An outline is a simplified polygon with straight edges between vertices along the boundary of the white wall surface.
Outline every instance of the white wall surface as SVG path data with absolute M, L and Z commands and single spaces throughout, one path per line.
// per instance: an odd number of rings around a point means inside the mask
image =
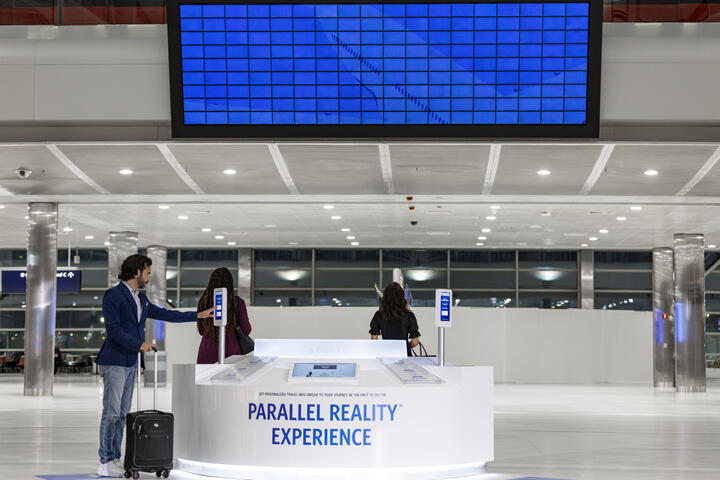
M 97 26 L 2 26 L 0 30 L 0 121 L 11 122 L 41 122 L 112 121 L 117 122 L 168 121 L 170 117 L 166 26 L 162 25 L 101 25 Z M 608 123 L 717 123 L 720 119 L 720 96 L 715 91 L 720 72 L 720 23 L 681 24 L 677 23 L 654 24 L 606 23 L 604 27 L 601 109 L 601 121 Z
M 648 384 L 652 383 L 652 317 L 650 312 L 633 312 L 573 309 L 559 310 L 472 308 L 455 307 L 453 326 L 446 334 L 446 361 L 456 365 L 472 365 L 493 366 L 495 381 L 502 383 L 639 383 Z M 369 323 L 376 309 L 362 307 L 344 308 L 322 307 L 248 307 L 253 338 L 276 338 L 361 339 L 368 338 Z M 166 330 L 169 376 L 175 363 L 195 363 L 200 337 L 194 324 L 168 324 Z M 433 308 L 415 308 L 423 343 L 431 355 L 437 353 L 437 337 Z

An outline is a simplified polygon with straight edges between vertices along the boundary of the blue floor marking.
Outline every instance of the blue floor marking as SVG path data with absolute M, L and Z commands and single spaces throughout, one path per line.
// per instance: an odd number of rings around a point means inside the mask
M 560 479 L 554 478 L 540 477 L 519 477 L 511 480 L 562 480 Z
M 38 475 L 35 477 L 45 480 L 95 480 L 100 478 L 104 478 L 94 474 L 65 474 L 61 475 Z

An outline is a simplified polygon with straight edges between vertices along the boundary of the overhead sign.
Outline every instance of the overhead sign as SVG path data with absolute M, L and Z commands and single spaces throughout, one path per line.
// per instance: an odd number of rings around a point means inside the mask
M 4 294 L 26 294 L 27 270 L 2 270 L 0 274 L 0 291 Z M 80 270 L 62 269 L 57 270 L 57 293 L 62 294 L 76 294 L 81 292 L 81 274 Z

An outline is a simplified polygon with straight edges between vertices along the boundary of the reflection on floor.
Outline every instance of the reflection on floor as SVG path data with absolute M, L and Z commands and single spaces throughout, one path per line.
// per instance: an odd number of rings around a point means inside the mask
M 591 480 L 715 480 L 720 478 L 720 382 L 710 379 L 706 394 L 655 393 L 647 386 L 625 386 L 497 385 L 495 393 L 495 460 L 488 469 L 493 475 L 482 476 L 483 480 L 535 479 L 539 478 Z M 98 377 L 91 375 L 61 375 L 56 378 L 54 397 L 26 397 L 22 396 L 23 380 L 20 375 L 0 374 L 0 477 L 4 480 L 30 480 L 42 476 L 51 480 L 92 479 L 97 463 L 98 434 L 102 389 Z M 159 408 L 169 410 L 171 401 L 170 389 L 160 389 Z M 152 389 L 143 389 L 144 408 L 150 408 L 152 401 Z

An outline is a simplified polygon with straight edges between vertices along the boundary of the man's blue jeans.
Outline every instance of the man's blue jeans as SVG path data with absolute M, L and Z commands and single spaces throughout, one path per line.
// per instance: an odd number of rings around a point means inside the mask
M 99 452 L 100 462 L 104 464 L 121 457 L 121 449 L 126 417 L 130 410 L 137 370 L 137 365 L 129 367 L 110 365 L 99 365 L 99 372 L 104 384 L 103 401 L 103 410 L 100 425 Z

